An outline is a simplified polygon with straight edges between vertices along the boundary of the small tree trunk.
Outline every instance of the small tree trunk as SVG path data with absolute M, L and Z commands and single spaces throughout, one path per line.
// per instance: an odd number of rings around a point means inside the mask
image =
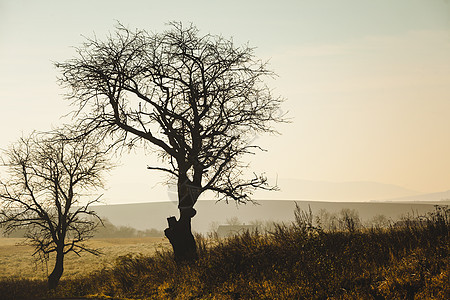
M 54 289 L 58 286 L 59 282 L 60 279 L 63 273 L 64 267 L 63 269 L 64 255 L 63 248 L 57 250 L 56 260 L 54 268 L 51 274 L 49 275 L 48 280 L 48 285 L 49 289 Z
M 195 240 L 191 230 L 191 220 L 196 212 L 194 208 L 184 209 L 180 209 L 180 219 L 177 221 L 175 217 L 171 217 L 167 218 L 169 227 L 164 231 L 166 236 L 169 240 L 173 248 L 175 261 L 178 263 L 195 261 L 198 257 L 197 253 L 197 249 Z

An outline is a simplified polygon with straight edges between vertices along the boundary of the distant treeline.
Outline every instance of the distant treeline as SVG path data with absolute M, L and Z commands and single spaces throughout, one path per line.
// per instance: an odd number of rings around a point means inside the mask
M 143 237 L 163 237 L 165 233 L 161 230 L 153 229 L 139 230 L 135 228 L 128 226 L 116 226 L 107 219 L 103 219 L 103 226 L 99 224 L 93 238 L 120 238 Z
M 359 212 L 355 209 L 344 208 L 335 212 L 331 212 L 323 208 L 314 213 L 310 208 L 307 210 L 302 210 L 296 202 L 296 207 L 294 211 L 294 224 L 300 223 L 309 228 L 315 228 L 319 230 L 328 232 L 347 231 L 353 231 L 363 229 L 385 229 L 393 227 L 397 227 L 414 222 L 420 222 L 419 214 L 409 213 L 396 219 L 389 218 L 382 214 L 378 214 L 369 219 L 364 220 L 360 217 Z M 209 228 L 209 232 L 221 236 L 225 234 L 225 236 L 248 230 L 252 232 L 256 230 L 261 233 L 269 233 L 274 231 L 279 225 L 289 225 L 289 223 L 279 222 L 268 220 L 253 220 L 247 223 L 242 222 L 237 216 L 226 219 L 225 223 L 215 222 L 210 223 Z M 435 206 L 436 209 L 440 206 Z
M 362 220 L 359 215 L 359 212 L 355 209 L 344 208 L 337 212 L 330 212 L 325 209 L 320 209 L 315 215 L 310 208 L 306 211 L 303 211 L 296 203 L 296 208 L 294 212 L 295 219 L 294 222 L 306 222 L 311 227 L 319 228 L 326 231 L 335 231 L 352 229 L 371 228 L 387 228 L 396 224 L 402 220 L 415 216 L 408 215 L 397 220 L 388 219 L 384 214 L 379 214 L 367 220 Z M 239 220 L 238 217 L 232 217 L 227 219 L 225 223 L 211 222 L 208 230 L 214 234 L 221 225 L 233 226 L 248 225 L 254 226 L 256 228 L 261 232 L 272 232 L 281 222 L 266 220 L 253 220 L 246 224 Z
M 146 237 L 163 237 L 165 233 L 161 230 L 153 229 L 140 230 L 129 226 L 116 226 L 107 219 L 103 219 L 103 225 L 99 224 L 94 233 L 93 238 L 123 238 Z M 8 234 L 1 234 L 5 237 L 12 238 L 21 238 L 25 237 L 26 231 L 26 227 L 20 228 Z

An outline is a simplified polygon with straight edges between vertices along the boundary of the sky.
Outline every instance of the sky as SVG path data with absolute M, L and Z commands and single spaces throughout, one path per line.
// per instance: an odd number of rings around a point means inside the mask
M 450 0 L 392 0 L 254 1 L 169 1 L 46 1 L 0 0 L 0 148 L 5 148 L 20 137 L 34 130 L 45 131 L 71 120 L 65 117 L 72 109 L 63 96 L 65 91 L 55 82 L 58 74 L 53 62 L 62 62 L 75 56 L 74 48 L 82 43 L 84 36 L 101 38 L 112 32 L 117 21 L 128 27 L 157 32 L 164 30 L 169 21 L 193 22 L 202 33 L 219 34 L 233 39 L 236 44 L 246 44 L 257 47 L 255 55 L 270 62 L 270 67 L 279 76 L 267 82 L 277 94 L 287 99 L 283 108 L 293 122 L 276 127 L 282 134 L 278 136 L 259 136 L 256 141 L 269 151 L 245 158 L 251 163 L 251 171 L 264 172 L 270 178 L 335 182 L 367 181 L 396 185 L 421 193 L 447 191 L 450 186 Z M 106 177 L 107 190 L 103 199 L 109 203 L 128 203 L 171 200 L 176 196 L 172 188 L 162 185 L 164 177 L 145 168 L 157 159 L 138 150 L 121 157 L 119 166 Z

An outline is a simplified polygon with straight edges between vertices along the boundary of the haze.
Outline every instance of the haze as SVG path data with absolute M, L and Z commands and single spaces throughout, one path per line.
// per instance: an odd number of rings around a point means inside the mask
M 254 141 L 270 151 L 247 157 L 252 167 L 249 171 L 266 172 L 267 176 L 287 185 L 290 191 L 298 180 L 316 182 L 374 182 L 398 186 L 410 193 L 443 192 L 450 188 L 450 2 L 442 0 L 361 1 L 357 0 L 333 1 L 138 1 L 33 1 L 0 0 L 0 148 L 5 148 L 20 137 L 34 130 L 46 131 L 70 119 L 61 117 L 71 111 L 68 101 L 63 100 L 63 91 L 56 83 L 57 71 L 51 62 L 67 60 L 75 55 L 74 48 L 84 40 L 81 35 L 103 37 L 112 30 L 117 20 L 128 27 L 157 31 L 164 30 L 164 24 L 172 20 L 194 23 L 203 32 L 232 37 L 237 44 L 247 43 L 258 48 L 256 52 L 261 59 L 270 59 L 270 67 L 280 76 L 268 82 L 275 92 L 287 99 L 284 108 L 293 122 L 277 127 L 283 135 L 259 137 Z M 107 179 L 108 190 L 103 198 L 108 203 L 129 203 L 170 200 L 175 196 L 170 188 L 157 183 L 165 180 L 160 174 L 145 169 L 155 161 L 156 157 L 137 151 L 122 156 L 121 165 Z M 283 199 L 283 190 L 272 198 Z

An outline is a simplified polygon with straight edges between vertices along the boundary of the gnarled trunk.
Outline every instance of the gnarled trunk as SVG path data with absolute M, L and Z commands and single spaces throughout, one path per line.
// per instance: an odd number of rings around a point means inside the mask
M 59 283 L 59 281 L 63 273 L 64 267 L 63 269 L 64 255 L 64 249 L 62 248 L 58 248 L 57 251 L 56 260 L 54 268 L 52 272 L 48 277 L 48 285 L 49 289 L 55 289 Z
M 180 218 L 177 221 L 175 217 L 171 217 L 167 218 L 169 227 L 165 231 L 165 235 L 169 240 L 173 248 L 175 260 L 178 262 L 187 262 L 196 260 L 198 257 L 196 243 L 191 228 L 191 219 L 195 216 L 196 211 L 193 207 L 199 196 L 200 188 L 195 186 L 186 176 L 180 176 L 178 182 L 178 190 Z
M 175 217 L 171 217 L 167 218 L 169 227 L 165 231 L 165 235 L 169 240 L 173 248 L 175 261 L 179 263 L 183 262 L 187 262 L 194 261 L 198 258 L 197 251 L 196 243 L 193 235 L 191 229 L 191 220 L 195 213 L 195 209 L 191 208 L 189 213 L 180 209 L 180 217 L 177 221 Z

